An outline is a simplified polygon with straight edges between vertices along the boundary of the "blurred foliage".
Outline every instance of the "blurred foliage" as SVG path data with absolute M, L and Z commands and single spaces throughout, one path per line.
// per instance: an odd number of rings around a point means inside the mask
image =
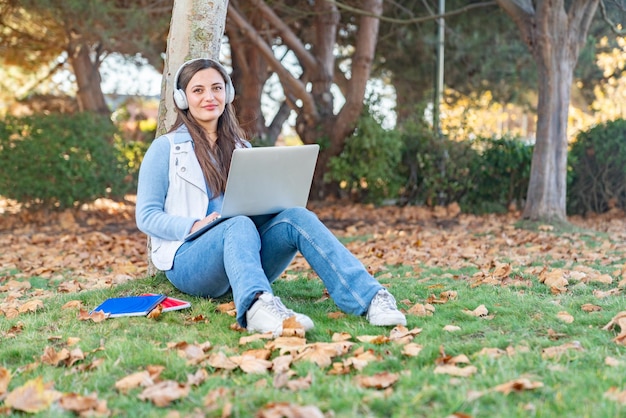
M 341 154 L 330 159 L 329 166 L 330 170 L 325 174 L 325 181 L 334 181 L 339 183 L 342 192 L 347 194 L 354 201 L 379 203 L 387 199 L 396 197 L 401 186 L 401 178 L 398 169 L 402 153 L 402 144 L 399 133 L 393 130 L 385 130 L 371 112 L 370 107 L 366 106 L 359 120 L 355 132 L 352 137 L 348 138 Z
M 620 119 L 602 124 L 580 133 L 572 144 L 568 157 L 569 170 L 568 201 L 568 212 L 572 214 L 602 213 L 614 208 L 626 209 L 626 120 Z
M 405 183 L 400 202 L 409 204 L 444 205 L 454 202 L 459 202 L 468 191 L 473 181 L 470 169 L 472 161 L 477 158 L 476 151 L 472 149 L 470 143 L 453 141 L 444 136 L 434 133 L 420 117 L 404 124 L 401 130 L 404 147 L 403 164 L 400 168 L 405 175 Z
M 92 46 L 100 52 L 118 52 L 125 55 L 130 59 L 138 53 L 156 67 L 160 67 L 162 60 L 161 54 L 165 49 L 173 2 L 172 0 L 65 0 L 61 1 L 39 0 L 7 0 L 0 3 L 0 43 L 4 63 L 34 70 L 54 62 L 62 52 L 73 52 L 65 49 L 71 45 L 81 43 Z
M 139 153 L 135 145 L 125 146 L 120 138 L 115 139 L 117 130 L 109 118 L 90 113 L 80 113 L 71 115 L 62 114 L 36 115 L 20 118 L 8 117 L 0 122 L 0 195 L 16 200 L 28 208 L 64 209 L 102 197 L 121 198 L 135 187 L 132 171 L 136 169 L 137 159 L 128 157 Z
M 533 148 L 517 137 L 487 137 L 469 141 L 454 141 L 443 135 L 436 135 L 422 117 L 415 117 L 409 122 L 405 121 L 401 129 L 385 131 L 370 113 L 365 113 L 359 121 L 359 127 L 341 155 L 332 159 L 326 179 L 339 182 L 353 201 L 381 204 L 386 203 L 426 205 L 430 206 L 460 203 L 464 211 L 477 213 L 506 211 L 512 206 L 522 207 L 527 192 Z M 417 108 L 413 115 L 423 114 L 423 108 Z
M 532 156 L 534 147 L 524 142 L 519 138 L 510 137 L 479 138 L 473 141 L 473 146 L 480 155 L 472 161 L 472 171 L 475 182 L 461 203 L 463 207 L 479 213 L 486 212 L 505 212 L 512 207 L 519 208 L 523 206 L 526 197 L 530 175 Z

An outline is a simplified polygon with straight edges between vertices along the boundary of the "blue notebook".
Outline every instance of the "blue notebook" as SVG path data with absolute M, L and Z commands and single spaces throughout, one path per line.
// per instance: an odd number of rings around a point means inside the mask
M 145 316 L 159 304 L 166 299 L 166 295 L 161 294 L 147 295 L 110 298 L 106 300 L 98 306 L 91 312 L 101 311 L 110 316 L 108 317 L 138 316 Z

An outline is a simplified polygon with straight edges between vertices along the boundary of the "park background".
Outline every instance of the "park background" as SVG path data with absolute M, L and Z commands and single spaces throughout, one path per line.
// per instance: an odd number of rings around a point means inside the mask
M 236 110 L 256 146 L 319 142 L 323 151 L 310 206 L 382 282 L 398 294 L 410 324 L 424 328 L 366 338 L 380 332 L 336 313 L 303 259 L 297 258 L 276 288 L 282 297 L 315 316 L 317 327 L 300 354 L 321 349 L 332 331 L 348 330 L 368 359 L 344 352 L 340 377 L 324 371 L 328 364 L 297 365 L 268 379 L 244 368 L 224 370 L 204 341 L 211 341 L 240 365 L 243 349 L 228 329 L 231 316 L 216 313 L 221 301 L 192 300 L 193 311 L 146 322 L 137 320 L 96 324 L 76 320 L 76 310 L 95 306 L 102 298 L 156 290 L 173 292 L 162 275 L 147 275 L 146 238 L 134 227 L 133 196 L 141 156 L 158 131 L 161 73 L 167 74 L 166 44 L 173 25 L 171 0 L 66 1 L 8 0 L 0 3 L 0 174 L 2 262 L 0 324 L 3 351 L 0 384 L 3 413 L 31 409 L 42 416 L 72 410 L 69 399 L 78 399 L 84 413 L 190 416 L 273 416 L 323 413 L 332 416 L 530 416 L 619 416 L 623 411 L 623 331 L 619 333 L 626 273 L 624 224 L 626 148 L 623 13 L 620 2 L 446 2 L 445 27 L 438 16 L 440 4 L 409 1 L 276 1 L 186 2 L 226 10 L 199 19 L 224 18 L 218 56 L 231 70 L 237 93 Z M 536 146 L 540 141 L 565 146 L 567 163 L 542 177 L 563 177 L 566 185 L 546 194 L 558 203 L 555 211 L 525 214 L 530 186 Z M 540 136 L 538 126 L 557 113 L 538 111 L 546 80 L 559 84 L 561 68 L 575 69 L 567 93 L 547 101 L 566 111 L 567 130 Z M 575 59 L 544 69 L 528 41 L 543 41 L 555 51 L 575 49 Z M 135 372 L 148 375 L 176 400 L 135 387 L 121 392 L 116 384 Z M 528 35 L 515 20 L 516 11 L 543 24 L 544 32 Z M 82 358 L 63 355 L 76 343 L 83 348 Z M 578 15 L 585 18 L 570 26 L 553 22 Z M 436 69 L 443 39 L 443 73 Z M 151 341 L 150 347 L 137 345 L 142 338 Z M 559 118 L 544 124 L 565 126 Z M 277 360 L 271 348 L 262 355 Z M 138 354 L 129 356 L 129 343 Z

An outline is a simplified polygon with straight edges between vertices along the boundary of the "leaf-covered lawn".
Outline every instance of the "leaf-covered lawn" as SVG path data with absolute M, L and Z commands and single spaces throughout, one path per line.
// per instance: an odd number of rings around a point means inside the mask
M 625 354 L 626 336 L 626 304 L 622 295 L 626 282 L 626 216 L 618 212 L 587 218 L 570 218 L 571 227 L 558 229 L 544 224 L 520 229 L 519 214 L 474 216 L 460 213 L 459 208 L 382 207 L 342 204 L 312 205 L 314 211 L 383 284 L 389 287 L 409 319 L 407 327 L 379 328 L 338 311 L 305 261 L 298 257 L 276 285 L 276 292 L 293 308 L 313 317 L 317 327 L 305 334 L 297 323 L 286 323 L 283 337 L 247 334 L 235 325 L 232 301 L 189 298 L 173 290 L 162 275 L 147 277 L 146 238 L 134 228 L 134 205 L 100 201 L 81 211 L 50 214 L 25 214 L 4 201 L 0 206 L 5 213 L 0 220 L 0 413 L 30 412 L 44 416 L 98 415 L 103 416 L 257 416 L 261 417 L 372 416 L 618 416 L 626 411 Z M 149 318 L 105 318 L 87 313 L 105 298 L 156 291 L 191 300 L 192 309 L 156 314 Z

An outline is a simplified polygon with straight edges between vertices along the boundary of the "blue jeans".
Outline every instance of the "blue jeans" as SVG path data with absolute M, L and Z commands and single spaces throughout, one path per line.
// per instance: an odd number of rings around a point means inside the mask
M 271 292 L 271 283 L 279 277 L 292 261 L 298 250 L 323 282 L 336 305 L 346 313 L 360 315 L 366 312 L 373 297 L 382 287 L 378 281 L 368 273 L 363 265 L 326 227 L 315 214 L 304 208 L 291 208 L 273 216 L 250 217 L 238 216 L 225 220 L 194 240 L 181 245 L 175 257 L 173 268 L 165 273 L 168 279 L 176 288 L 185 293 L 205 297 L 219 297 L 231 290 L 237 311 L 237 321 L 242 327 L 246 327 L 246 314 L 258 292 Z

